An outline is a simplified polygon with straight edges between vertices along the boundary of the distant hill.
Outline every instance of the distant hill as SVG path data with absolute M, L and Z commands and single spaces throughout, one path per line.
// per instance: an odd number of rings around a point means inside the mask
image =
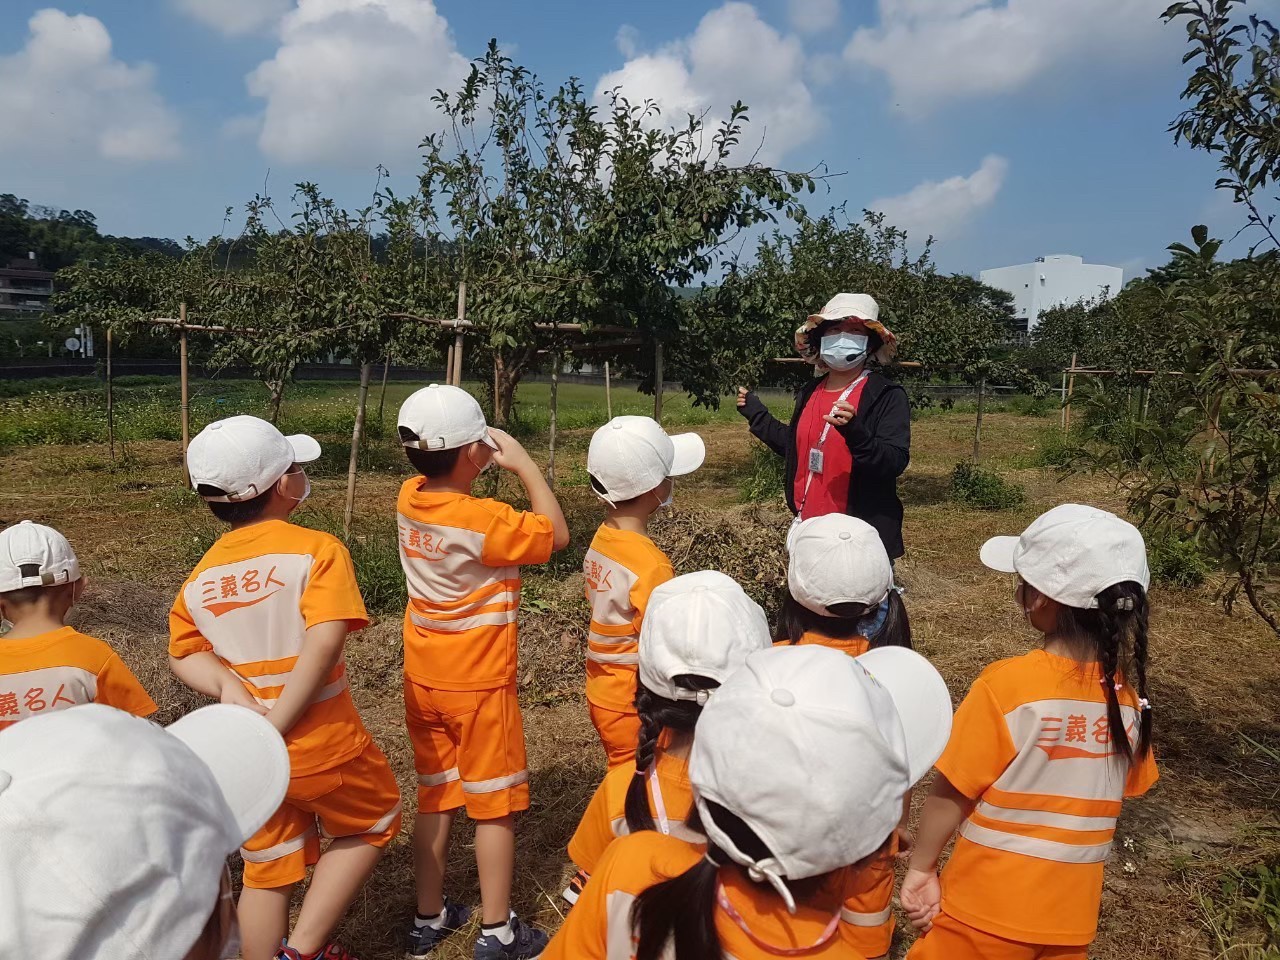
M 33 252 L 39 268 L 54 271 L 82 260 L 96 258 L 114 249 L 139 254 L 151 251 L 174 257 L 182 256 L 184 249 L 172 239 L 149 237 L 132 238 L 104 235 L 99 232 L 94 214 L 85 210 L 65 211 L 33 204 L 12 194 L 0 194 L 0 265 L 15 259 L 27 259 Z

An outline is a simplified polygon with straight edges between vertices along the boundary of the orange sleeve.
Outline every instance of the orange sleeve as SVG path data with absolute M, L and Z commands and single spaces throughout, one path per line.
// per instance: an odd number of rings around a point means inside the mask
M 552 556 L 554 545 L 554 532 L 550 519 L 537 513 L 516 511 L 507 504 L 496 504 L 492 519 L 485 533 L 481 562 L 492 567 L 547 563 Z
M 147 717 L 156 712 L 157 706 L 132 672 L 117 655 L 113 652 L 97 675 L 97 688 L 95 702 L 114 707 L 140 717 Z
M 170 639 L 168 653 L 177 660 L 199 652 L 213 652 L 212 644 L 204 637 L 196 626 L 185 602 L 184 594 L 187 583 L 184 583 L 177 595 L 169 614 Z
M 642 576 L 638 577 L 631 589 L 629 599 L 636 612 L 633 622 L 634 628 L 639 629 L 646 609 L 649 597 L 654 589 L 664 583 L 674 578 L 674 569 L 668 560 L 664 556 L 661 562 L 651 566 Z
M 955 713 L 949 743 L 935 767 L 956 789 L 970 799 L 977 799 L 997 780 L 1017 755 L 1002 709 L 989 685 L 979 676 Z
M 606 776 L 593 795 L 568 846 L 569 857 L 580 869 L 590 874 L 594 872 L 600 859 L 614 839 L 607 792 L 610 779 Z
M 1149 791 L 1159 778 L 1159 774 L 1155 761 L 1154 752 L 1149 750 L 1145 755 L 1131 764 L 1127 775 L 1124 793 L 1125 798 L 1142 796 Z
M 613 865 L 617 858 L 618 845 L 612 845 L 598 864 L 598 870 L 592 875 L 566 919 L 540 956 L 544 960 L 607 960 L 608 895 Z
M 345 546 L 336 541 L 330 541 L 318 550 L 312 564 L 308 580 L 300 601 L 300 609 L 308 629 L 318 624 L 344 620 L 352 632 L 368 625 L 368 615 L 360 593 L 352 560 Z

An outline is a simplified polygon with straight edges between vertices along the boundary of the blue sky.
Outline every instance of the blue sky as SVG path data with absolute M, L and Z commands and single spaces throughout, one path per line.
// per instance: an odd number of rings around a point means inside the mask
M 416 165 L 416 144 L 434 123 L 429 94 L 455 81 L 492 35 L 550 85 L 576 74 L 591 93 L 619 85 L 633 98 L 656 97 L 672 116 L 692 110 L 718 116 L 736 98 L 753 106 L 749 139 L 765 136 L 763 159 L 797 170 L 825 161 L 838 176 L 810 205 L 874 206 L 919 238 L 937 234 L 936 258 L 944 269 L 972 272 L 1052 253 L 1073 253 L 1134 272 L 1164 262 L 1164 248 L 1202 221 L 1228 237 L 1242 221 L 1225 196 L 1215 195 L 1213 160 L 1174 145 L 1165 127 L 1179 109 L 1184 33 L 1157 20 L 1167 0 L 762 0 L 750 3 L 472 0 L 87 0 L 55 6 L 0 0 L 0 189 L 49 206 L 92 209 L 107 233 L 203 237 L 220 231 L 223 213 L 266 189 L 280 201 L 304 178 L 353 207 L 367 200 L 378 162 L 390 167 L 396 187 L 408 188 Z M 1280 0 L 1255 0 L 1249 8 L 1274 15 Z

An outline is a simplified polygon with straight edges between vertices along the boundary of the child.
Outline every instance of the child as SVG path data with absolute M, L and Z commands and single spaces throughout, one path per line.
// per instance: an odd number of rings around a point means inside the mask
M 482 904 L 481 933 L 475 947 L 476 960 L 537 957 L 547 936 L 522 923 L 509 908 L 514 859 L 513 813 L 529 808 L 528 773 L 516 682 L 520 564 L 545 563 L 570 540 L 562 511 L 536 464 L 518 442 L 501 431 L 489 429 L 477 402 L 459 387 L 433 384 L 408 397 L 398 415 L 399 434 L 410 463 L 420 475 L 405 481 L 398 498 L 399 549 L 409 597 L 404 626 L 406 718 L 418 775 L 418 818 L 414 829 L 417 913 L 410 935 L 410 954 L 422 957 L 467 921 L 470 910 L 443 898 L 450 829 L 459 807 L 477 822 L 475 844 Z M 520 513 L 504 502 L 472 496 L 473 481 L 492 463 L 517 475 L 528 493 L 532 510 Z
M 594 433 L 590 444 L 586 466 L 593 490 L 606 506 L 606 519 L 599 528 L 583 561 L 587 598 L 592 608 L 586 667 L 586 692 L 591 718 L 604 747 L 610 769 L 634 758 L 640 725 L 636 710 L 636 645 L 650 591 L 675 575 L 669 560 L 646 534 L 650 517 L 672 501 L 674 477 L 689 474 L 700 467 L 705 457 L 704 443 L 695 433 L 669 437 L 655 420 L 640 415 L 616 417 Z
M 157 706 L 119 657 L 105 642 L 85 635 L 64 624 L 68 613 L 81 596 L 85 584 L 76 556 L 65 536 L 51 528 L 24 520 L 0 532 L 0 619 L 10 623 L 9 631 L 0 637 L 0 731 L 29 717 L 94 702 L 116 707 L 143 718 L 155 713 Z
M 864 521 L 836 512 L 806 520 L 795 527 L 789 538 L 788 592 L 783 603 L 779 644 L 823 645 L 856 657 L 870 649 L 886 646 L 911 647 L 910 625 L 901 597 L 893 587 L 893 568 L 877 531 Z M 844 936 L 868 958 L 887 956 L 896 926 L 890 902 L 895 881 L 894 858 L 910 846 L 909 819 L 911 794 L 907 791 L 900 822 L 885 856 L 874 857 L 856 876 L 855 882 L 846 892 L 847 899 L 842 914 Z
M 734 580 L 714 570 L 680 576 L 657 588 L 651 596 L 639 640 L 639 684 L 635 699 L 642 731 L 638 750 L 633 759 L 610 770 L 589 804 L 567 850 L 579 870 L 564 896 L 572 905 L 612 839 L 640 830 L 655 830 L 697 843 L 706 839 L 685 825 L 694 805 L 686 770 L 696 722 L 712 692 L 755 651 L 770 646 L 766 615 Z
M 893 568 L 876 529 L 858 518 L 838 513 L 804 520 L 789 534 L 788 594 L 784 597 L 778 641 L 791 644 L 819 644 L 857 656 L 877 646 L 912 646 L 910 624 L 900 594 L 893 587 Z
M 952 711 L 944 682 L 927 661 L 907 649 L 882 648 L 855 659 L 817 645 L 794 650 L 758 650 L 722 685 L 703 710 L 691 752 L 689 772 L 699 820 L 709 841 L 705 847 L 654 831 L 638 832 L 611 844 L 573 910 L 543 956 L 544 960 L 659 960 L 703 960 L 724 955 L 750 960 L 800 954 L 825 960 L 858 960 L 860 953 L 837 934 L 841 895 L 850 867 L 885 849 L 900 816 L 903 796 L 944 748 Z
M 1148 567 L 1143 539 L 1135 527 L 1106 511 L 1070 504 L 1054 508 L 1034 521 L 1020 537 L 995 537 L 983 546 L 980 559 L 990 568 L 1019 575 L 1015 599 L 1031 626 L 1043 634 L 1042 649 L 993 664 L 981 673 L 957 712 L 952 740 L 938 763 L 933 795 L 926 803 L 900 901 L 916 928 L 927 931 L 909 953 L 912 960 L 984 958 L 1082 960 L 1096 932 L 1106 860 L 1123 798 L 1144 794 L 1158 778 L 1151 752 L 1152 718 L 1146 691 Z M 958 826 L 961 832 L 939 884 L 937 859 Z
M 347 634 L 368 624 L 349 552 L 335 537 L 288 523 L 288 517 L 308 495 L 311 487 L 302 465 L 320 457 L 319 443 L 307 436 L 284 437 L 273 425 L 251 416 L 237 416 L 211 424 L 189 444 L 187 459 L 192 484 L 216 518 L 231 526 L 204 555 L 182 587 L 170 613 L 170 663 L 175 674 L 192 689 L 223 701 L 258 709 L 286 739 L 291 763 L 291 780 L 284 804 L 243 848 L 244 888 L 238 905 L 245 960 L 351 959 L 349 953 L 328 939 L 401 826 L 400 791 L 386 759 L 367 733 L 352 701 L 343 654 Z M 287 938 L 291 893 L 313 863 L 316 869 L 292 932 Z M 321 855 L 320 835 L 333 840 Z

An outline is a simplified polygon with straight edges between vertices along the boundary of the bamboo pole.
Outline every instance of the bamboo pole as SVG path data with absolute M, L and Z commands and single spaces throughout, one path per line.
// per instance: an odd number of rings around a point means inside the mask
M 1067 382 L 1068 374 L 1065 368 L 1062 373 L 1061 389 L 1060 394 L 1060 427 L 1065 433 L 1066 427 L 1066 412 Z
M 107 425 L 110 455 L 111 461 L 115 461 L 115 441 L 113 395 L 113 372 L 112 368 L 113 354 L 113 344 L 112 327 L 109 323 L 106 328 L 106 363 L 105 368 Z
M 976 466 L 980 460 L 980 450 L 985 388 L 985 378 L 977 383 L 977 406 L 973 450 L 973 461 Z
M 654 419 L 661 424 L 664 382 L 664 350 L 662 341 L 658 341 L 655 346 L 654 398 Z
M 554 489 L 556 476 L 555 467 L 557 440 L 558 414 L 558 391 L 560 359 L 558 355 L 553 360 L 551 378 L 549 420 L 549 455 L 547 473 L 548 484 Z
M 380 399 L 378 413 L 378 417 L 380 428 L 383 426 L 383 417 L 387 386 L 391 354 L 390 348 L 388 351 L 384 363 L 384 368 L 382 376 Z
M 1071 401 L 1074 390 L 1075 373 L 1077 365 L 1077 354 L 1073 352 L 1071 364 L 1071 372 L 1069 378 L 1065 405 L 1064 410 L 1064 432 L 1069 432 L 1071 428 Z
M 343 527 L 345 538 L 350 538 L 353 515 L 359 451 L 363 432 L 371 369 L 371 364 L 366 362 L 361 365 L 360 381 L 357 410 L 352 438 L 349 461 Z
M 187 450 L 190 440 L 189 404 L 188 352 L 186 318 L 186 305 L 183 301 L 180 305 L 179 321 L 180 381 L 181 422 L 183 468 L 187 486 L 190 486 L 190 476 L 187 464 Z
M 611 391 L 610 362 L 607 359 L 604 363 L 604 376 L 605 382 L 606 404 L 607 420 L 612 420 Z
M 447 348 L 446 363 L 445 384 L 453 384 L 453 377 L 454 357 L 455 347 L 453 343 L 450 343 Z
M 456 386 L 460 386 L 462 382 L 463 354 L 464 346 L 464 329 L 466 325 L 466 280 L 459 282 L 458 299 L 458 312 L 453 351 L 453 378 L 451 382 Z

